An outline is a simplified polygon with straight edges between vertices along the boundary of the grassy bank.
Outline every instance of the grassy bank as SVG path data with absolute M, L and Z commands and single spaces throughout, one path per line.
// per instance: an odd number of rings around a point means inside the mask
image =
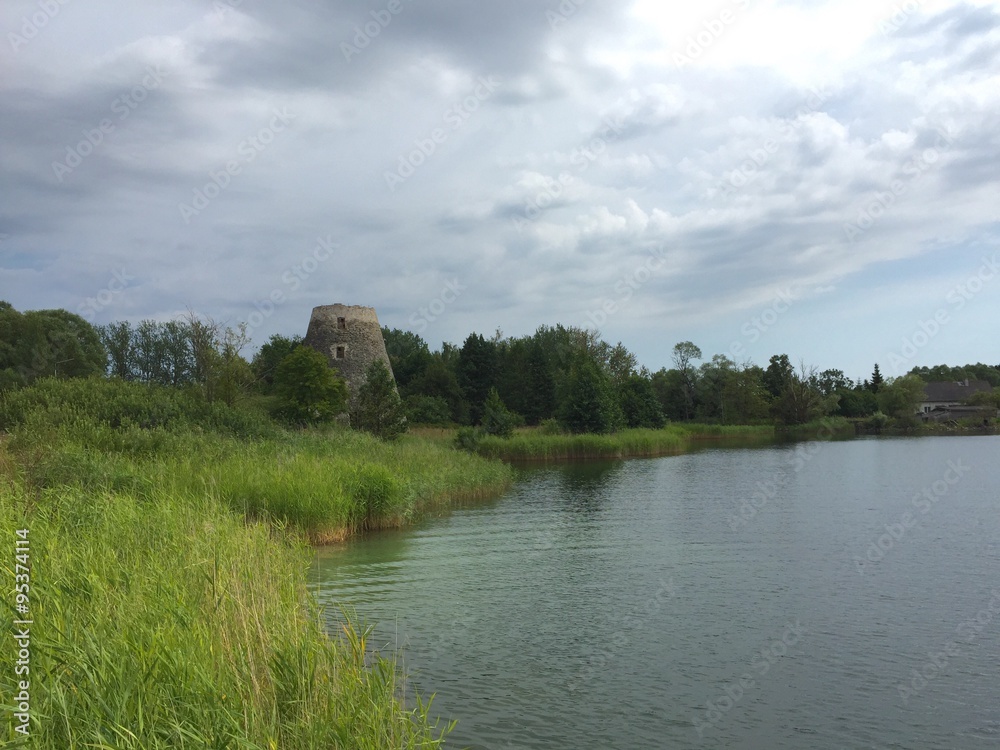
M 394 660 L 374 654 L 359 623 L 329 638 L 305 586 L 310 554 L 304 540 L 339 537 L 366 528 L 400 524 L 436 505 L 500 491 L 510 480 L 510 468 L 417 439 L 390 446 L 352 432 L 289 434 L 259 415 L 202 403 L 195 396 L 130 384 L 72 381 L 43 383 L 0 399 L 0 426 L 11 433 L 0 442 L 0 537 L 8 541 L 2 568 L 12 581 L 15 529 L 30 529 L 31 735 L 27 743 L 10 723 L 0 728 L 4 746 L 58 749 L 92 747 L 139 748 L 430 748 L 439 746 L 446 727 L 432 726 L 425 707 L 404 691 Z M 18 692 L 13 669 L 0 670 L 0 693 L 5 703 Z M 0 644 L 0 663 L 14 665 L 18 644 L 6 637 Z M 10 632 L 15 615 L 7 596 L 0 614 L 5 632 Z
M 797 440 L 827 439 L 852 437 L 856 434 L 855 421 L 842 417 L 826 417 L 805 424 L 799 425 L 786 426 L 779 429 L 777 434 L 784 439 Z
M 485 457 L 518 462 L 608 459 L 621 459 L 633 457 L 651 457 L 676 454 L 688 450 L 700 441 L 773 439 L 775 435 L 774 427 L 768 425 L 746 426 L 684 424 L 671 424 L 661 429 L 629 429 L 606 435 L 584 434 L 547 434 L 537 429 L 520 430 L 508 439 L 485 435 L 478 440 L 476 452 Z

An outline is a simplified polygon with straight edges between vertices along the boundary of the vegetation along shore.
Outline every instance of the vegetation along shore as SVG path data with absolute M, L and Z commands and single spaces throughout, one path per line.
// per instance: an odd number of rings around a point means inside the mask
M 0 729 L 4 746 L 61 749 L 79 747 L 156 748 L 428 748 L 440 746 L 450 727 L 436 724 L 422 698 L 409 692 L 392 654 L 378 654 L 366 623 L 347 611 L 335 618 L 344 628 L 331 634 L 306 587 L 311 544 L 334 542 L 365 531 L 408 524 L 426 512 L 503 492 L 515 477 L 509 462 L 657 456 L 725 442 L 838 437 L 860 429 L 920 431 L 912 412 L 925 376 L 980 378 L 980 405 L 995 408 L 1000 371 L 979 365 L 882 381 L 877 367 L 869 381 L 852 383 L 837 371 L 794 370 L 785 355 L 775 356 L 766 369 L 717 357 L 697 367 L 702 352 L 688 341 L 673 347 L 674 367 L 650 373 L 620 344 L 610 347 L 595 332 L 557 326 L 520 338 L 471 334 L 462 347 L 447 345 L 432 353 L 417 335 L 383 328 L 389 362 L 374 361 L 351 394 L 324 355 L 294 337 L 272 336 L 249 362 L 241 356 L 247 334 L 201 318 L 94 326 L 64 310 L 18 312 L 0 301 L 0 535 L 30 537 L 30 606 L 0 608 L 5 630 L 30 613 L 31 647 L 24 674 L 0 671 L 0 694 L 18 695 L 21 679 L 30 682 L 30 741 L 13 722 Z M 11 665 L 21 659 L 17 641 L 0 642 L 0 660 Z

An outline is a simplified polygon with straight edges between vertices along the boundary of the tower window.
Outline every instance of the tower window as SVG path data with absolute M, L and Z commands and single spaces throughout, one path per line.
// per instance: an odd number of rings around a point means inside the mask
M 337 317 L 337 326 L 339 330 L 346 330 L 346 317 Z
M 336 346 L 336 359 L 345 359 L 345 346 Z

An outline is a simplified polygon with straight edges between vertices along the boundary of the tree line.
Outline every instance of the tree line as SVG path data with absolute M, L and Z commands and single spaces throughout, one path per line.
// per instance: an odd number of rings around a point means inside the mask
M 851 381 L 842 370 L 795 366 L 787 354 L 775 354 L 765 368 L 748 361 L 740 363 L 720 353 L 706 359 L 700 348 L 690 341 L 678 342 L 671 351 L 671 365 L 651 373 L 621 342 L 611 345 L 592 329 L 542 325 L 531 335 L 507 338 L 499 331 L 490 337 L 472 332 L 459 347 L 446 343 L 433 352 L 416 333 L 384 327 L 383 333 L 399 389 L 413 422 L 481 425 L 487 398 L 494 389 L 501 405 L 513 413 L 515 420 L 534 426 L 550 420 L 572 432 L 607 432 L 626 427 L 659 427 L 666 421 L 694 421 L 725 424 L 778 423 L 788 425 L 804 424 L 827 416 L 862 418 L 878 415 L 911 424 L 926 381 L 939 380 L 984 379 L 996 388 L 1000 385 L 1000 367 L 981 364 L 960 367 L 917 368 L 903 377 L 885 380 L 877 363 L 868 379 Z
M 1000 366 L 984 365 L 917 367 L 901 378 L 884 379 L 877 364 L 867 379 L 851 381 L 842 370 L 795 366 L 787 354 L 772 355 L 766 367 L 717 354 L 707 359 L 692 341 L 678 342 L 671 350 L 671 366 L 651 372 L 620 342 L 612 345 L 590 328 L 542 325 L 531 335 L 511 337 L 470 333 L 460 347 L 446 342 L 434 352 L 417 333 L 386 327 L 383 331 L 397 389 L 387 371 L 370 373 L 365 418 L 352 413 L 352 421 L 393 424 L 389 432 L 399 433 L 406 418 L 410 423 L 476 425 L 504 433 L 513 425 L 550 423 L 570 432 L 609 432 L 628 427 L 659 427 L 668 421 L 695 421 L 724 424 L 777 423 L 796 426 L 827 416 L 865 418 L 879 415 L 905 423 L 912 420 L 926 381 L 976 379 L 988 381 L 996 390 L 985 399 L 995 403 L 1000 381 Z M 297 424 L 327 420 L 344 411 L 350 398 L 345 385 L 330 369 L 324 356 L 303 346 L 301 337 L 273 335 L 249 361 L 242 353 L 249 341 L 244 327 L 234 328 L 191 314 L 174 321 L 115 322 L 96 327 L 67 310 L 17 311 L 0 301 L 0 389 L 25 385 L 40 377 L 81 377 L 96 375 L 196 390 L 209 401 L 220 400 L 230 405 L 250 396 L 266 396 L 275 415 Z

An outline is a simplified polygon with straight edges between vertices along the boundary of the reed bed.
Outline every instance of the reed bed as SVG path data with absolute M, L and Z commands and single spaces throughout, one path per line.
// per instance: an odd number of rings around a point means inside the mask
M 769 439 L 774 437 L 776 433 L 774 424 L 736 425 L 724 424 L 676 423 L 677 427 L 685 432 L 694 440 L 706 440 L 731 438 L 736 439 Z
M 31 530 L 31 736 L 24 738 L 10 721 L 0 728 L 0 745 L 51 750 L 74 748 L 230 748 L 234 750 L 438 748 L 451 727 L 430 721 L 429 704 L 408 693 L 393 654 L 377 654 L 368 639 L 372 629 L 348 612 L 338 614 L 338 631 L 326 634 L 326 619 L 305 588 L 311 554 L 306 542 L 336 538 L 364 529 L 404 523 L 422 512 L 457 499 L 490 495 L 508 486 L 513 472 L 508 466 L 417 439 L 390 445 L 345 429 L 291 434 L 253 412 L 245 414 L 165 389 L 97 380 L 48 382 L 0 397 L 0 427 L 10 432 L 0 440 L 0 537 L 10 542 L 1 567 L 12 582 L 15 529 Z M 9 715 L 19 675 L 0 669 L 0 702 Z M 18 659 L 15 640 L 0 640 L 0 663 L 11 665 Z M 8 596 L 0 610 L 0 626 L 9 634 L 16 616 Z
M 477 452 L 484 457 L 520 462 L 607 459 L 620 459 L 630 457 L 649 457 L 676 454 L 684 451 L 689 443 L 688 435 L 671 426 L 660 430 L 646 429 L 630 429 L 607 435 L 585 434 L 565 434 L 549 435 L 536 431 L 528 433 L 520 432 L 509 438 L 485 436 L 478 441 Z
M 407 709 L 394 659 L 373 653 L 365 641 L 368 628 L 351 620 L 335 638 L 328 637 L 304 586 L 310 555 L 298 537 L 277 526 L 241 519 L 215 494 L 154 488 L 142 495 L 94 484 L 31 488 L 8 472 L 0 490 L 0 536 L 12 541 L 15 529 L 29 528 L 31 544 L 31 734 L 28 742 L 7 723 L 0 730 L 4 747 L 67 748 L 241 748 L 265 750 L 280 748 L 438 748 L 446 729 L 432 724 L 422 703 Z M 0 671 L 0 695 L 15 696 L 13 669 Z M 16 660 L 14 640 L 0 641 L 0 662 L 11 666 Z M 2 627 L 9 634 L 15 615 L 4 607 Z

